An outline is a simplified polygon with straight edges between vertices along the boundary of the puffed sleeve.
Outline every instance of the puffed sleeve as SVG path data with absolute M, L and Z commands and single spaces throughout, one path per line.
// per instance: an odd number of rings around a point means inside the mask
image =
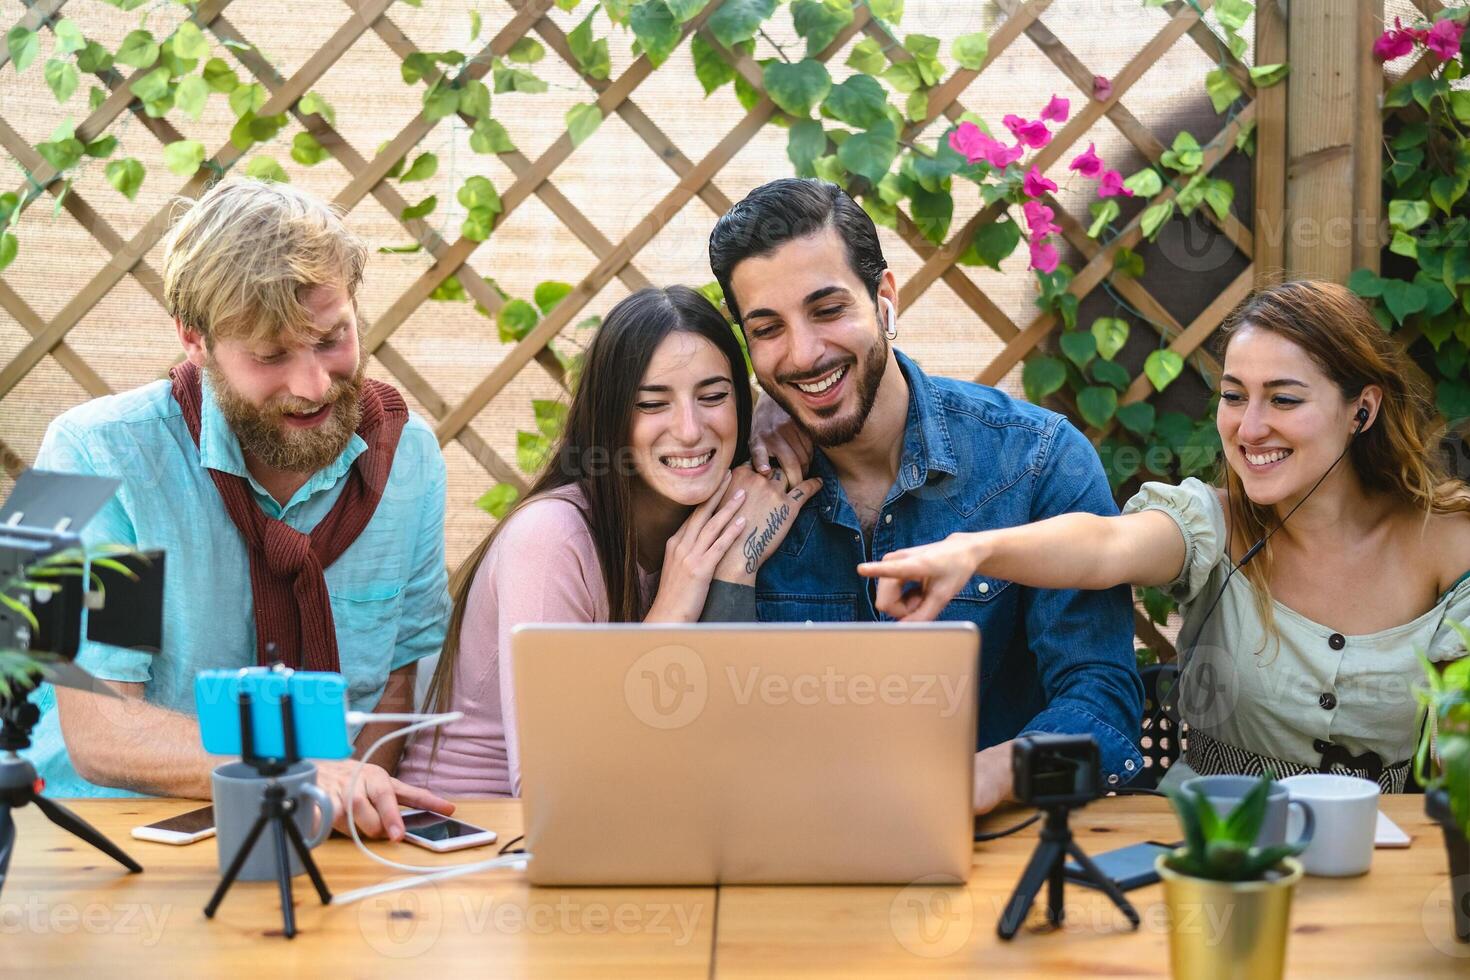
M 1466 643 L 1461 634 L 1449 624 L 1452 621 L 1470 629 L 1470 577 L 1459 582 L 1452 590 L 1446 604 L 1445 618 L 1432 638 L 1426 658 L 1433 663 L 1452 661 L 1466 656 Z
M 1205 587 L 1212 571 L 1222 557 L 1225 539 L 1225 518 L 1214 489 L 1196 478 L 1188 478 L 1177 486 L 1161 482 L 1146 482 L 1122 509 L 1124 514 L 1158 509 L 1169 515 L 1179 527 L 1186 544 L 1186 558 L 1181 574 L 1164 588 L 1180 604 L 1192 602 Z

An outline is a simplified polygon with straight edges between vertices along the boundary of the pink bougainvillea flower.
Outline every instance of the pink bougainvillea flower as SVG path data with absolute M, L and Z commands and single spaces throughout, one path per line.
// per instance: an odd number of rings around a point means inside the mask
M 1024 147 L 1039 148 L 1044 146 L 1051 140 L 1051 134 L 1043 122 L 1039 120 L 1032 121 L 1024 119 L 1014 114 L 1004 116 L 1002 122 Z
M 1054 94 L 1040 113 L 1040 119 L 1060 123 L 1065 122 L 1069 114 L 1070 104 L 1068 100 Z
M 1045 177 L 1037 167 L 1033 166 L 1024 177 L 1022 190 L 1027 197 L 1036 198 L 1047 192 L 1054 192 L 1059 188 L 1054 182 Z
M 1025 150 L 1020 145 L 1009 147 L 985 133 L 973 123 L 965 122 L 950 134 L 950 145 L 955 151 L 964 155 L 970 164 L 985 162 L 998 169 L 1004 169 L 1007 165 L 1020 157 Z
M 1103 76 L 1094 76 L 1092 97 L 1098 101 L 1106 101 L 1112 96 L 1112 84 L 1111 80 Z
M 1106 170 L 1101 176 L 1098 192 L 1098 197 L 1133 196 L 1133 192 L 1124 186 L 1121 174 L 1116 170 Z
M 1069 166 L 1070 170 L 1075 171 L 1088 178 L 1097 178 L 1103 170 L 1103 161 L 1095 154 L 1095 144 L 1090 143 L 1088 149 L 1073 160 Z
M 1003 169 L 1010 164 L 1018 160 L 1024 155 L 1025 147 L 1020 143 L 1008 147 L 996 141 L 995 151 L 990 158 L 991 164 L 998 169 Z
M 1055 271 L 1059 263 L 1059 256 L 1056 248 L 1050 241 L 1042 240 L 1033 240 L 1030 244 L 1030 267 L 1039 272 L 1049 274 Z
M 1060 233 L 1061 228 L 1053 222 L 1054 210 L 1038 201 L 1032 200 L 1024 203 L 1022 208 L 1029 232 L 1034 240 L 1040 240 L 1053 234 Z
M 1435 23 L 1429 31 L 1425 44 L 1439 59 L 1447 61 L 1453 59 L 1459 53 L 1461 38 L 1465 29 L 1465 24 L 1452 19 L 1444 19 Z
M 1373 46 L 1373 55 L 1379 62 L 1388 62 L 1409 54 L 1414 50 L 1414 37 L 1405 31 L 1388 30 L 1384 32 L 1375 42 Z

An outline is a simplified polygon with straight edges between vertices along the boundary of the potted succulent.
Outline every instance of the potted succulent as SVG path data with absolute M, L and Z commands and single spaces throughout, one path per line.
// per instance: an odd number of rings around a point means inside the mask
M 1267 796 L 1274 782 L 1267 773 L 1228 815 L 1220 817 L 1207 797 L 1183 788 L 1169 794 L 1185 835 L 1185 846 L 1157 858 L 1156 867 L 1165 885 L 1165 904 L 1169 914 L 1171 973 L 1178 980 L 1204 980 L 1208 978 L 1280 978 L 1283 974 L 1292 895 L 1304 871 L 1295 857 L 1304 847 L 1298 843 L 1254 847 L 1266 812 Z
M 1416 756 L 1416 777 L 1426 789 L 1426 813 L 1442 826 L 1447 850 L 1452 892 L 1455 937 L 1461 942 L 1470 942 L 1470 655 L 1448 664 L 1441 672 L 1425 659 L 1424 664 L 1428 685 L 1418 693 L 1433 722 L 1426 726 Z M 1466 649 L 1470 651 L 1470 629 L 1451 621 L 1450 625 L 1457 630 Z

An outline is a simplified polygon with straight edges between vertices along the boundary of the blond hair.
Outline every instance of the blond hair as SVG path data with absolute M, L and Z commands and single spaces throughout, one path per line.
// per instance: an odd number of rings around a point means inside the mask
M 166 239 L 163 263 L 163 287 L 168 312 L 211 344 L 223 336 L 254 342 L 281 340 L 306 342 L 318 332 L 311 313 L 301 302 L 303 292 L 317 285 L 343 285 L 356 305 L 356 293 L 367 257 L 367 246 L 347 229 L 339 213 L 331 206 L 291 186 L 232 176 L 216 184 L 178 216 Z

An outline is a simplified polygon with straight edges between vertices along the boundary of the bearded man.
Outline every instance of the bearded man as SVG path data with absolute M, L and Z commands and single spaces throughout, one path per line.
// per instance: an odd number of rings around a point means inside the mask
M 52 421 L 36 460 L 38 469 L 113 476 L 122 486 L 83 533 L 87 544 L 112 543 L 166 552 L 163 646 L 153 654 L 83 640 L 78 662 L 123 695 L 123 701 L 47 686 L 38 695 L 43 711 L 30 756 L 53 796 L 156 795 L 209 799 L 211 769 L 222 760 L 204 754 L 194 711 L 193 680 L 199 670 L 271 664 L 344 674 L 351 710 L 412 711 L 416 661 L 441 647 L 448 611 L 444 547 L 445 467 L 434 433 L 389 385 L 366 379 L 357 296 L 368 251 L 327 204 L 285 185 L 231 178 L 215 186 L 177 218 L 165 242 L 164 295 L 186 357 L 165 380 L 83 404 Z M 379 765 L 368 765 L 352 803 L 359 828 L 376 836 L 402 837 L 399 804 L 450 812 L 450 803 L 392 778 L 401 745 L 391 745 Z M 317 780 L 335 799 L 339 826 L 345 824 L 345 798 L 355 761 L 317 761 Z M 359 752 L 385 730 L 369 724 L 356 737 Z

